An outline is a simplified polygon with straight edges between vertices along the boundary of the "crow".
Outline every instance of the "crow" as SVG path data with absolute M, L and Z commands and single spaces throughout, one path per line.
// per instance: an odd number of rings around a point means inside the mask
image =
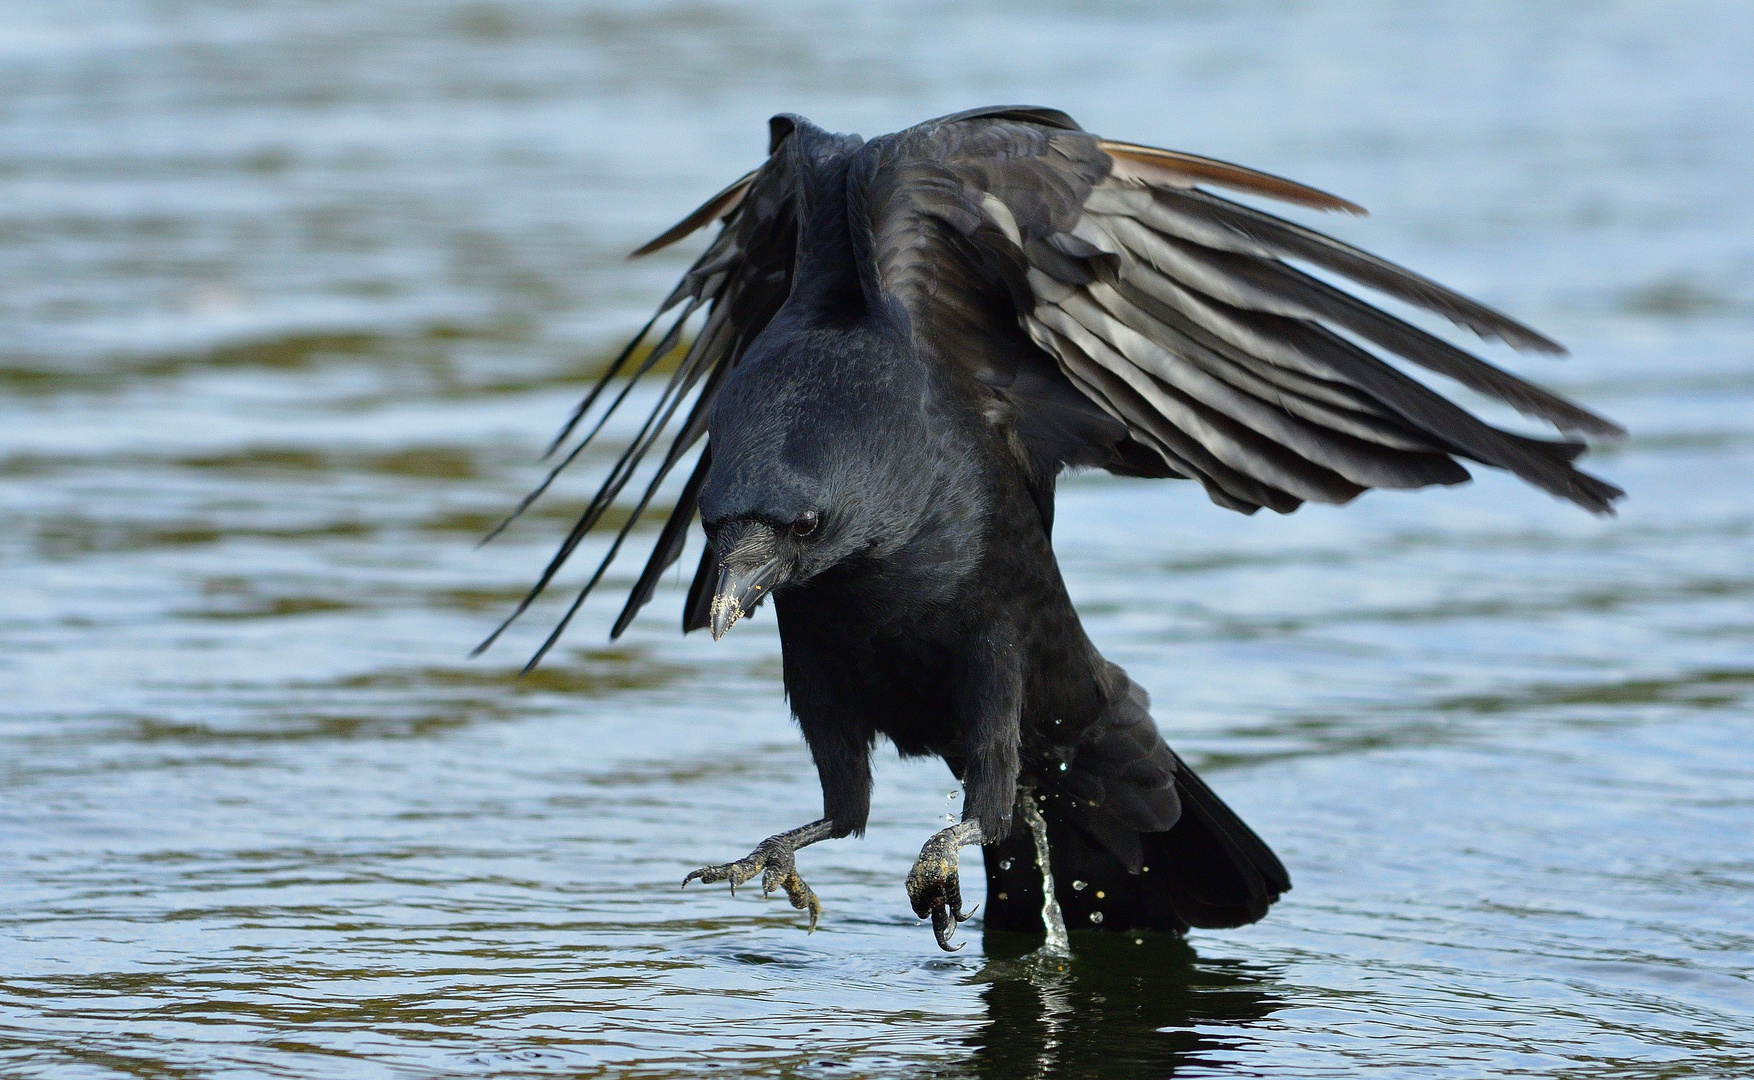
M 562 449 L 596 409 L 596 419 L 511 517 L 517 517 L 592 440 L 640 379 L 681 353 L 653 408 L 530 592 L 483 649 L 543 591 L 649 458 L 656 466 L 597 569 L 530 664 L 540 661 L 602 577 L 672 471 L 701 447 L 611 634 L 619 637 L 681 552 L 697 516 L 707 539 L 683 607 L 683 631 L 708 628 L 715 640 L 771 595 L 782 645 L 784 689 L 822 781 L 821 818 L 763 841 L 743 859 L 693 870 L 684 881 L 744 883 L 758 875 L 816 923 L 821 904 L 796 867 L 799 848 L 866 830 L 878 736 L 906 756 L 940 756 L 965 789 L 964 818 L 928 839 L 905 882 L 911 905 L 947 950 L 962 919 L 958 849 L 981 844 L 987 869 L 988 929 L 1047 930 L 1043 901 L 1057 900 L 1074 925 L 1120 930 L 1239 926 L 1259 920 L 1291 883 L 1279 859 L 1160 737 L 1144 691 L 1090 643 L 1062 579 L 1051 542 L 1056 478 L 1068 468 L 1198 481 L 1215 504 L 1244 513 L 1348 502 L 1370 488 L 1410 489 L 1469 480 L 1459 458 L 1502 469 L 1597 514 L 1610 514 L 1621 489 L 1572 467 L 1583 441 L 1527 437 L 1485 423 L 1388 360 L 1410 362 L 1576 436 L 1619 437 L 1623 429 L 1333 285 L 1340 277 L 1519 349 L 1561 354 L 1556 342 L 1431 280 L 1211 189 L 1360 215 L 1359 206 L 1292 181 L 1208 158 L 1099 138 L 1054 109 L 1013 105 L 960 112 L 873 140 L 828 132 L 793 114 L 771 119 L 767 160 L 633 255 L 656 251 L 718 219 L 723 227 L 657 312 L 581 401 L 549 451 Z M 647 349 L 660 316 L 681 307 L 672 325 Z M 683 328 L 704 308 L 704 322 L 687 345 Z

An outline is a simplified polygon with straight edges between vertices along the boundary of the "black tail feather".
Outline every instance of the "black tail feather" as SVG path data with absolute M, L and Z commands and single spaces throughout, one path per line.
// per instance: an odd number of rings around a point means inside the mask
M 1138 835 L 1143 857 L 1140 872 L 1130 873 L 1110 842 L 1087 829 L 1088 816 L 1069 812 L 1072 797 L 1062 792 L 1040 791 L 1038 798 L 1047 827 L 1056 892 L 1069 929 L 1152 930 L 1183 934 L 1189 927 L 1222 928 L 1246 925 L 1262 918 L 1272 903 L 1292 886 L 1284 867 L 1268 846 L 1180 758 L 1175 784 L 1183 813 L 1172 829 Z M 1041 933 L 1042 888 L 1030 834 L 1020 818 L 1007 840 L 983 848 L 987 878 L 985 927 L 998 930 Z
M 1285 868 L 1268 846 L 1216 795 L 1194 771 L 1178 758 L 1177 789 L 1183 816 L 1170 831 L 1145 837 L 1148 873 L 1163 872 L 1158 882 L 1167 886 L 1167 896 L 1178 917 L 1192 927 L 1217 928 L 1241 926 L 1260 920 L 1274 901 L 1292 886 Z

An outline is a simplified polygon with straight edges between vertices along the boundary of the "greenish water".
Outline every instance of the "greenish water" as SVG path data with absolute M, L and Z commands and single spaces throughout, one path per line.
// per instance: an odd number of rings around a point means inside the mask
M 501 1076 L 1749 1076 L 1754 1063 L 1754 223 L 1746 177 L 1754 146 L 1749 10 L 1730 4 L 657 5 L 565 3 L 210 3 L 0 4 L 0 864 L 0 1073 L 8 1077 Z M 1244 520 L 1187 487 L 1081 476 L 1064 485 L 1056 542 L 1093 639 L 1153 692 L 1164 733 L 1282 854 L 1297 886 L 1259 926 L 1178 940 L 1074 934 L 1074 959 L 1049 964 L 971 921 L 963 953 L 939 954 L 900 886 L 918 844 L 959 806 L 942 766 L 883 759 L 869 836 L 808 849 L 802 867 L 826 907 L 813 936 L 783 899 L 676 887 L 686 871 L 816 816 L 817 781 L 783 707 L 771 617 L 714 642 L 674 630 L 685 581 L 672 580 L 620 644 L 605 641 L 617 605 L 592 606 L 536 676 L 512 677 L 563 602 L 557 597 L 481 661 L 464 656 L 518 596 L 587 494 L 594 461 L 513 532 L 479 551 L 474 542 L 541 474 L 535 460 L 595 362 L 667 290 L 689 252 L 629 265 L 619 257 L 756 161 L 772 111 L 872 135 L 936 113 L 1003 100 L 1062 106 L 1098 132 L 1244 161 L 1360 200 L 1374 218 L 1318 223 L 1504 307 L 1572 346 L 1566 362 L 1487 354 L 1587 402 L 1635 432 L 1594 467 L 1632 492 L 1620 519 L 1600 522 L 1497 476 L 1457 489 Z

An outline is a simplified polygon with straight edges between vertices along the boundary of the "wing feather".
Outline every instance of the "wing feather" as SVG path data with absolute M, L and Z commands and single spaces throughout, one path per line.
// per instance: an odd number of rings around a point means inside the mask
M 1065 306 L 1037 311 L 1038 318 L 1070 341 L 1084 354 L 1122 381 L 1173 427 L 1190 436 L 1230 469 L 1305 501 L 1345 502 L 1363 490 L 1335 475 L 1292 456 L 1276 444 L 1177 387 L 1157 378 L 1080 321 L 1079 314 L 1098 322 L 1097 314 L 1080 298 Z
M 1610 512 L 1620 490 L 1570 466 L 1582 443 L 1533 439 L 1494 428 L 1393 366 L 1392 357 L 1435 371 L 1561 429 L 1590 436 L 1620 435 L 1620 427 L 1291 265 L 1297 260 L 1445 317 L 1488 338 L 1537 351 L 1564 351 L 1550 339 L 1441 285 L 1327 236 L 1205 191 L 1209 184 L 1322 209 L 1360 212 L 1354 204 L 1289 180 L 1193 155 L 1098 139 L 1067 123 L 1041 123 L 1020 110 L 993 110 L 945 118 L 876 142 L 863 184 L 872 235 L 877 287 L 903 303 L 918 346 L 946 363 L 966 366 L 1005 398 L 1011 371 L 1035 363 L 1028 355 L 995 358 L 990 320 L 971 314 L 980 304 L 1020 322 L 1072 389 L 1127 427 L 1127 441 L 1161 457 L 1168 472 L 1196 477 L 1225 505 L 1288 511 L 1303 501 L 1345 502 L 1369 487 L 1412 488 L 1467 480 L 1457 456 L 1500 467 L 1595 512 Z M 1123 472 L 1137 455 L 1116 444 L 1082 455 Z
M 1076 343 L 1040 323 L 1043 344 L 1062 360 L 1078 384 L 1094 392 L 1110 412 L 1134 429 L 1143 442 L 1165 456 L 1180 474 L 1200 480 L 1215 503 L 1250 515 L 1266 505 L 1285 513 L 1295 509 L 1301 501 L 1285 492 L 1270 487 L 1226 465 L 1199 439 L 1176 425 L 1124 379 L 1086 354 Z
M 1287 179 L 1229 163 L 1180 152 L 1103 139 L 1097 145 L 1115 161 L 1115 175 L 1151 186 L 1192 187 L 1203 182 L 1323 210 L 1340 211 L 1360 216 L 1368 214 L 1363 207 L 1349 201 Z
M 1537 386 L 1482 361 L 1448 342 L 1368 305 L 1357 298 L 1281 262 L 1215 250 L 1158 234 L 1134 220 L 1110 217 L 1102 222 L 1133 252 L 1158 271 L 1233 306 L 1312 320 L 1327 320 L 1421 366 L 1450 377 L 1479 392 L 1502 400 L 1528 415 L 1547 421 L 1562 429 L 1607 436 L 1623 434 L 1618 427 Z
M 1212 248 L 1262 256 L 1300 259 L 1341 275 L 1357 283 L 1444 316 L 1488 340 L 1501 340 L 1516 348 L 1558 355 L 1566 352 L 1563 346 L 1505 315 L 1411 271 L 1318 232 L 1201 190 L 1153 192 L 1151 212 L 1144 217 L 1153 228 Z
M 1100 336 L 1123 346 L 1121 351 L 1137 365 L 1291 450 L 1360 486 L 1341 502 L 1369 487 L 1414 488 L 1436 483 L 1454 483 L 1467 479 L 1466 472 L 1438 454 L 1385 454 L 1385 445 L 1377 436 L 1397 437 L 1395 429 L 1370 424 L 1367 417 L 1350 417 L 1274 387 L 1235 368 L 1217 354 L 1207 354 L 1199 364 L 1183 358 L 1201 351 L 1196 347 L 1175 353 L 1158 342 L 1176 340 L 1181 336 L 1127 300 L 1125 296 L 1105 284 L 1087 289 L 1090 300 L 1102 306 L 1112 329 Z M 1080 298 L 1069 304 L 1075 317 L 1095 330 L 1081 310 L 1089 310 L 1090 302 Z M 1431 450 L 1431 446 L 1403 446 L 1394 449 Z
M 1136 321 L 1149 327 L 1148 319 L 1111 288 L 1098 284 L 1063 304 L 1062 309 L 1133 365 L 1197 402 L 1315 464 L 1356 482 L 1344 485 L 1327 485 L 1323 491 L 1306 493 L 1280 483 L 1287 490 L 1313 501 L 1344 502 L 1361 494 L 1365 486 L 1382 486 L 1371 461 L 1352 461 L 1293 414 L 1242 391 L 1168 351 L 1117 314 L 1135 315 Z
M 759 170 L 752 170 L 717 194 L 663 233 L 630 253 L 629 258 L 639 258 L 668 246 L 700 229 L 713 220 L 734 212 L 745 195 Z
M 615 503 L 661 443 L 680 412 L 684 417 L 596 568 L 527 665 L 529 671 L 554 646 L 578 610 L 602 580 L 672 472 L 703 439 L 712 400 L 724 378 L 789 294 L 797 232 L 792 171 L 783 148 L 789 128 L 776 127 L 768 162 L 727 187 L 666 232 L 632 253 L 635 258 L 669 245 L 718 218 L 723 227 L 643 329 L 592 387 L 564 425 L 549 452 L 556 452 L 591 415 L 613 381 L 622 375 L 661 315 L 681 305 L 683 309 L 618 390 L 598 409 L 590 426 L 508 518 L 508 523 L 548 489 L 560 472 L 577 459 L 627 401 L 638 383 L 681 347 L 690 318 L 704 308 L 706 318 L 628 445 L 624 448 L 535 583 L 504 620 L 474 651 L 483 652 L 547 589 L 589 535 L 604 523 Z M 708 466 L 708 451 L 702 449 L 611 632 L 617 638 L 654 593 L 659 577 L 682 553 Z
M 1000 406 L 982 413 L 1008 425 L 1050 527 L 1053 476 L 1061 467 L 1095 465 L 1122 474 L 1196 479 L 1219 506 L 1290 513 L 1305 501 L 1345 503 L 1370 487 L 1409 488 L 1466 481 L 1459 457 L 1495 466 L 1594 512 L 1610 514 L 1621 490 L 1571 466 L 1585 443 L 1531 438 L 1489 425 L 1390 362 L 1395 358 L 1446 376 L 1566 431 L 1597 438 L 1623 435 L 1621 427 L 1421 329 L 1294 265 L 1300 263 L 1444 317 L 1482 337 L 1536 352 L 1563 353 L 1560 345 L 1511 318 L 1406 269 L 1308 228 L 1204 190 L 1211 185 L 1318 209 L 1363 213 L 1354 203 L 1281 177 L 1195 155 L 1096 138 L 1057 110 L 1009 106 L 963 112 L 861 145 L 850 139 L 847 197 L 858 269 L 873 311 L 901 311 L 922 355 L 961 372 Z M 723 226 L 641 331 L 588 390 L 549 449 L 561 457 L 514 518 L 596 439 L 637 386 L 679 351 L 683 354 L 650 410 L 534 586 L 481 648 L 485 648 L 545 590 L 669 437 L 607 551 L 533 661 L 545 654 L 606 572 L 677 466 L 701 449 L 611 632 L 619 637 L 682 553 L 710 462 L 705 423 L 719 386 L 790 293 L 799 237 L 798 120 L 783 116 L 770 121 L 769 159 L 632 254 L 655 252 L 718 219 Z M 715 561 L 703 550 L 683 611 L 684 630 L 704 625 Z M 663 315 L 681 308 L 655 344 L 639 355 Z M 707 319 L 685 349 L 686 326 L 703 309 Z

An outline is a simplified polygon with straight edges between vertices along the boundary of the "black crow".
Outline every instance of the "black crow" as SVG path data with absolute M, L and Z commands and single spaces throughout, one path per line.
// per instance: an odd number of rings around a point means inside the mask
M 680 553 L 697 515 L 708 538 L 685 603 L 682 628 L 720 635 L 772 594 L 781 638 L 785 689 L 823 784 L 822 818 L 764 841 L 742 860 L 695 870 L 686 879 L 781 888 L 814 926 L 821 907 L 795 866 L 797 848 L 866 829 L 874 743 L 883 735 L 904 755 L 939 755 L 964 785 L 964 819 L 927 841 L 905 884 L 944 948 L 961 919 L 957 850 L 978 843 L 986 855 L 989 927 L 1043 930 L 1044 887 L 1026 817 L 1045 835 L 1058 900 L 1075 925 L 1178 931 L 1253 923 L 1291 884 L 1278 858 L 1159 737 L 1144 691 L 1088 641 L 1050 545 L 1056 477 L 1068 467 L 1198 481 L 1220 507 L 1289 513 L 1306 501 L 1345 503 L 1367 490 L 1466 482 L 1460 458 L 1501 468 L 1595 513 L 1609 513 L 1621 490 L 1572 467 L 1583 443 L 1523 437 L 1485 423 L 1385 360 L 1387 354 L 1438 373 L 1575 435 L 1619 436 L 1617 425 L 1491 365 L 1294 265 L 1313 266 L 1522 349 L 1563 352 L 1551 339 L 1446 288 L 1329 237 L 1211 192 L 1216 187 L 1319 209 L 1363 213 L 1356 205 L 1290 181 L 1206 158 L 1098 138 L 1051 108 L 999 107 L 962 112 L 867 142 L 785 114 L 771 120 L 768 159 L 637 253 L 655 251 L 718 219 L 723 228 L 659 310 L 682 308 L 673 326 L 642 355 L 657 315 L 596 383 L 554 443 L 560 448 L 625 372 L 629 377 L 531 499 L 588 443 L 638 379 L 680 348 L 689 315 L 707 312 L 651 412 L 508 625 L 549 583 L 682 414 L 680 425 L 598 569 L 532 662 L 540 660 L 603 574 L 673 468 L 705 441 L 612 634 L 620 635 Z

